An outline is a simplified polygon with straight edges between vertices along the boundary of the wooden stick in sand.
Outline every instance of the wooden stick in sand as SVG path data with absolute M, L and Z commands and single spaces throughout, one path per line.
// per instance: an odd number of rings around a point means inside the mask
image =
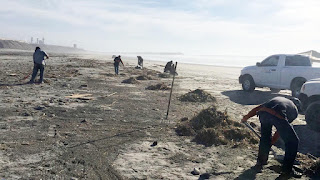
M 167 110 L 166 119 L 168 119 L 168 117 L 170 105 L 172 93 L 174 83 L 176 71 L 177 63 L 177 61 L 174 68 L 173 78 L 172 85 L 171 84 L 171 89 L 170 93 L 168 106 Z

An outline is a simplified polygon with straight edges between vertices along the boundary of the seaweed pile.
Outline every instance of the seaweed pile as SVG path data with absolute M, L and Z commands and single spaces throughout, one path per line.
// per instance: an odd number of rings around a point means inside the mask
M 157 75 L 161 78 L 170 78 L 172 76 L 168 73 L 161 73 Z
M 209 94 L 209 93 L 205 91 L 200 89 L 196 89 L 196 90 L 189 92 L 183 95 L 178 98 L 180 101 L 189 102 L 212 102 L 216 101 L 215 97 L 211 96 L 211 94 Z
M 137 79 L 133 77 L 130 77 L 130 78 L 122 81 L 122 83 L 133 84 L 137 84 L 140 82 L 138 81 L 137 80 Z
M 313 163 L 310 167 L 310 168 L 307 169 L 307 173 L 306 174 L 313 178 L 317 179 L 319 178 L 320 180 L 320 160 L 317 160 L 317 161 Z
M 245 126 L 238 122 L 231 120 L 227 113 L 227 112 L 219 112 L 215 106 L 212 106 L 203 110 L 197 115 L 190 120 L 184 121 L 180 123 L 176 129 L 177 135 L 188 136 L 195 136 L 194 141 L 198 143 L 206 146 L 219 145 L 225 145 L 229 144 L 233 145 L 248 144 L 257 144 L 258 140 L 253 133 L 245 128 Z
M 148 90 L 168 90 L 171 88 L 169 87 L 163 83 L 160 83 L 155 85 L 151 85 L 145 88 Z
M 152 80 L 154 79 L 150 76 L 146 75 L 141 75 L 135 78 L 138 80 Z
M 320 159 L 316 157 L 312 156 L 310 158 L 310 154 L 305 155 L 305 154 L 298 153 L 296 157 L 296 158 L 300 163 L 300 165 L 303 171 L 303 175 L 304 174 L 311 178 L 316 179 L 320 179 Z

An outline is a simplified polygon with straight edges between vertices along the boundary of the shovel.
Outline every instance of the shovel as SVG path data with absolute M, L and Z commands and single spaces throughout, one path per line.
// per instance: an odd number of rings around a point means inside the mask
M 259 139 L 261 138 L 260 134 L 255 130 L 254 129 L 251 125 L 246 122 L 243 122 L 245 126 L 249 128 Z M 272 148 L 273 147 L 270 148 L 275 158 L 275 159 L 279 159 L 277 154 L 276 153 Z

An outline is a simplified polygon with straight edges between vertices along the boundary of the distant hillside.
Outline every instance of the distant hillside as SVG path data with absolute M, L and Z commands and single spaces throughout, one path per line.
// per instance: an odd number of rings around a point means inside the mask
M 38 46 L 42 49 L 49 52 L 66 53 L 72 53 L 83 52 L 86 50 L 71 47 L 59 46 L 54 45 L 50 45 L 42 44 L 44 45 L 36 44 L 30 44 L 23 42 L 12 40 L 1 40 L 0 38 L 0 49 L 10 49 L 29 50 L 33 50 Z

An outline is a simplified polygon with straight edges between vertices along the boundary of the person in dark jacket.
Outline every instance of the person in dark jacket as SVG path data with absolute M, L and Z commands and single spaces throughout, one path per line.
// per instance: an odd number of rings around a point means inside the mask
M 121 59 L 121 58 L 120 54 L 119 56 L 114 58 L 114 62 L 115 74 L 118 75 L 119 73 L 119 66 L 120 62 L 121 62 L 123 66 L 124 66 L 124 65 Z
M 282 97 L 275 97 L 267 102 L 258 106 L 251 110 L 248 114 L 243 117 L 242 122 L 246 122 L 249 118 L 258 114 L 261 125 L 261 135 L 259 147 L 259 150 L 256 167 L 261 170 L 263 166 L 267 164 L 269 152 L 271 147 L 277 140 L 280 136 L 282 138 L 285 144 L 285 155 L 282 168 L 282 176 L 301 177 L 301 174 L 295 171 L 294 171 L 293 167 L 298 148 L 299 139 L 295 131 L 290 123 L 297 118 L 298 114 L 298 110 L 297 106 L 299 107 L 300 101 L 296 99 L 292 100 Z M 272 131 L 272 126 L 275 126 L 277 130 L 272 138 Z
M 172 67 L 173 63 L 173 61 L 170 61 L 168 62 L 167 62 L 166 66 L 165 64 L 164 72 L 169 72 L 167 71 L 171 72 Z
M 32 76 L 30 81 L 28 82 L 30 83 L 34 83 L 35 78 L 38 72 L 39 69 L 40 71 L 40 78 L 38 83 L 42 83 L 43 81 L 44 74 L 45 62 L 44 58 L 48 59 L 49 58 L 48 54 L 44 51 L 41 50 L 40 47 L 36 47 L 35 51 L 33 55 L 33 60 L 34 64 Z

